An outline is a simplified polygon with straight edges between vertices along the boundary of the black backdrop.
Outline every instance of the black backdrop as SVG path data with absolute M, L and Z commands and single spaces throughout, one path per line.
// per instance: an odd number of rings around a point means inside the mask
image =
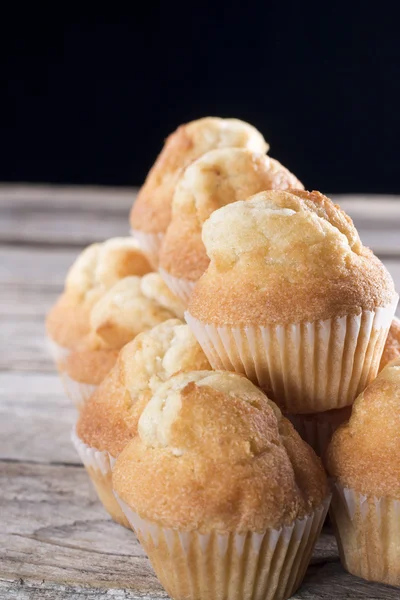
M 349 2 L 346 8 L 319 2 L 320 10 L 307 3 L 267 3 L 246 4 L 220 3 L 209 9 L 153 2 L 136 9 L 135 18 L 71 21 L 48 8 L 27 13 L 9 24 L 2 22 L 1 51 L 2 90 L 0 102 L 1 147 L 0 180 L 13 181 L 125 185 L 140 184 L 159 150 L 164 137 L 180 123 L 205 115 L 234 116 L 250 121 L 262 131 L 271 146 L 270 152 L 300 177 L 307 187 L 327 192 L 373 192 L 400 193 L 399 163 L 400 105 L 400 43 L 396 15 L 386 12 L 379 3 Z

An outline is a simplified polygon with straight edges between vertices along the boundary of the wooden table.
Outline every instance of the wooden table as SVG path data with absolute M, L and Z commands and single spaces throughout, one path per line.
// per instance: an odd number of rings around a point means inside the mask
M 128 211 L 134 196 L 134 190 L 1 186 L 0 191 L 0 262 L 2 351 L 0 359 L 0 598 L 81 600 L 102 598 L 147 600 L 166 597 L 133 533 L 113 523 L 100 505 L 69 440 L 70 430 L 75 418 L 75 410 L 65 396 L 45 345 L 44 316 L 61 291 L 66 271 L 83 246 L 108 237 L 128 234 Z M 295 597 L 299 599 L 399 599 L 400 591 L 386 586 L 369 584 L 346 573 L 341 567 L 334 538 L 327 528 L 321 537 L 303 585 Z M 386 197 L 341 196 L 335 198 L 354 219 L 364 243 L 371 246 L 386 264 L 400 289 L 400 198 Z

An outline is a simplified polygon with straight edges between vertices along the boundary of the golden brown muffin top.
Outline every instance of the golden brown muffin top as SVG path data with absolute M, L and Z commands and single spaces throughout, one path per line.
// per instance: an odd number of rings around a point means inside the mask
M 126 345 L 120 353 L 117 364 L 82 410 L 77 427 L 78 436 L 88 445 L 109 453 L 116 458 L 130 438 L 137 433 L 137 424 L 140 414 L 150 398 L 160 385 L 175 373 L 182 371 L 209 368 L 209 364 L 204 354 L 187 325 L 178 319 L 170 319 L 147 332 L 139 334 L 132 342 Z
M 102 243 L 93 244 L 86 248 L 78 257 L 66 276 L 65 290 L 67 294 L 72 295 L 91 306 L 112 286 L 119 280 L 130 275 L 141 276 L 152 271 L 146 257 L 141 250 L 137 241 L 131 237 L 124 238 L 111 238 Z
M 107 290 L 119 280 L 130 275 L 142 276 L 152 270 L 137 241 L 130 237 L 126 238 L 112 238 L 102 243 L 92 244 L 81 253 L 69 270 L 66 279 L 64 292 L 56 304 L 50 311 L 46 321 L 46 325 L 49 336 L 60 345 L 67 348 L 74 348 L 79 341 L 87 334 L 90 328 L 89 321 L 91 309 Z
M 151 273 L 141 277 L 131 276 L 120 280 L 106 293 L 99 300 L 93 307 L 90 314 L 90 329 L 87 335 L 81 339 L 75 349 L 64 363 L 63 368 L 74 380 L 83 381 L 83 376 L 86 382 L 98 382 L 100 372 L 105 376 L 113 365 L 106 367 L 111 363 L 104 358 L 108 355 L 102 351 L 118 351 L 140 333 L 148 330 L 158 324 L 175 317 L 183 315 L 183 308 L 179 301 L 170 291 L 158 273 Z M 105 361 L 104 369 L 101 366 L 101 356 Z M 99 356 L 94 356 L 97 351 Z
M 239 374 L 217 371 L 179 373 L 160 386 L 143 411 L 139 421 L 138 434 L 126 447 L 120 455 L 113 471 L 113 485 L 120 498 L 142 517 L 168 528 L 177 528 L 181 530 L 261 532 L 270 527 L 277 528 L 309 513 L 319 505 L 328 493 L 327 481 L 319 460 L 309 446 L 303 442 L 290 423 L 263 393 L 244 377 Z
M 359 313 L 363 310 L 370 310 L 393 303 L 397 298 L 391 276 L 383 265 L 368 248 L 364 247 L 351 220 L 341 209 L 320 192 L 292 191 L 264 191 L 245 201 L 233 203 L 213 212 L 203 227 L 203 240 L 211 263 L 196 285 L 189 304 L 189 312 L 201 321 L 221 325 L 274 325 L 312 321 Z
M 172 218 L 163 243 L 160 255 L 160 266 L 173 276 L 195 281 L 202 275 L 209 263 L 201 236 L 203 224 L 215 210 L 230 203 L 247 199 L 252 195 L 263 190 L 276 189 L 304 188 L 299 180 L 277 161 L 266 155 L 256 153 L 244 148 L 223 148 L 208 152 L 192 163 L 184 172 L 176 187 L 172 204 Z
M 329 473 L 345 487 L 351 488 L 363 494 L 379 497 L 387 496 L 400 500 L 400 445 L 399 441 L 400 421 L 400 359 L 397 359 L 384 368 L 378 376 L 355 401 L 349 422 L 338 429 L 333 436 L 327 452 L 326 462 Z
M 388 363 L 397 358 L 400 357 L 400 320 L 396 317 L 394 317 L 391 325 L 385 345 L 380 364 L 379 370 L 381 371 Z
M 165 233 L 171 218 L 171 203 L 176 184 L 182 172 L 191 162 L 212 149 L 227 147 L 240 147 L 247 148 L 255 152 L 266 153 L 269 148 L 262 135 L 254 127 L 247 123 L 236 119 L 225 119 L 213 117 L 206 117 L 180 126 L 177 130 L 168 137 L 163 148 L 154 165 L 150 171 L 133 205 L 130 218 L 132 228 L 149 233 Z
M 107 349 L 100 349 L 89 351 L 74 351 L 69 354 L 63 362 L 61 368 L 74 380 L 78 382 L 94 385 L 99 385 L 114 366 L 118 358 L 119 350 Z

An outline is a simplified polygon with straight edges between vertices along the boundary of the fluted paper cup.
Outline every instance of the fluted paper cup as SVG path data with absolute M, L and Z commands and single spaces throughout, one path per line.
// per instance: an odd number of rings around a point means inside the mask
M 160 581 L 170 596 L 177 600 L 189 599 L 198 600 L 283 600 L 289 598 L 300 586 L 310 560 L 314 546 L 320 532 L 329 506 L 330 498 L 311 514 L 279 529 L 269 529 L 262 533 L 230 533 L 222 534 L 215 532 L 204 534 L 193 531 L 185 532 L 161 527 L 154 523 L 143 519 L 116 495 L 119 503 L 147 554 Z
M 332 502 L 330 513 L 338 543 L 340 558 L 345 569 L 351 573 L 364 579 L 396 586 L 400 586 L 400 501 L 389 497 L 378 497 L 364 495 L 351 488 L 345 488 L 337 481 L 334 486 Z
M 131 234 L 138 242 L 142 250 L 146 255 L 150 263 L 154 269 L 158 269 L 159 259 L 159 255 L 162 242 L 165 234 L 163 233 L 148 233 L 132 228 L 131 230 Z
M 310 445 L 318 456 L 323 457 L 333 434 L 340 425 L 349 419 L 351 412 L 351 407 L 344 407 L 342 409 L 313 414 L 300 414 L 296 415 L 290 414 L 285 415 L 292 423 L 296 430 L 305 442 Z
M 242 373 L 259 386 L 286 412 L 296 414 L 322 412 L 351 405 L 355 399 L 376 376 L 386 339 L 398 301 L 398 295 L 392 304 L 369 311 L 363 311 L 358 315 L 350 315 L 322 321 L 276 326 L 248 326 L 244 327 L 218 326 L 201 322 L 186 311 L 185 316 L 186 320 L 203 349 L 212 367 Z
M 78 436 L 74 427 L 71 434 L 71 440 L 95 488 L 99 498 L 103 505 L 114 521 L 128 528 L 130 527 L 129 523 L 114 496 L 112 486 L 112 468 L 116 460 L 107 451 L 100 451 L 85 444 Z
M 71 378 L 65 371 L 61 370 L 60 372 L 60 376 L 66 392 L 71 401 L 73 402 L 78 410 L 80 410 L 85 402 L 91 397 L 94 392 L 98 387 L 98 385 L 88 384 L 79 382 Z
M 186 306 L 187 306 L 196 283 L 197 282 L 191 281 L 186 279 L 173 276 L 166 271 L 160 267 L 159 272 L 164 281 L 173 294 L 177 296 L 182 302 Z

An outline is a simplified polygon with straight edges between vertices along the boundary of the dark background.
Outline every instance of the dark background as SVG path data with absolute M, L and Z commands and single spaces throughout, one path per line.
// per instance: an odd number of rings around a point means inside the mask
M 11 181 L 122 185 L 140 184 L 159 151 L 164 138 L 182 122 L 208 115 L 238 117 L 257 125 L 271 145 L 270 154 L 290 168 L 310 188 L 328 192 L 367 192 L 400 193 L 399 161 L 400 109 L 400 37 L 397 17 L 379 4 L 350 2 L 346 5 L 268 3 L 252 4 L 216 4 L 209 9 L 154 2 L 136 9 L 135 17 L 74 22 L 47 7 L 2 24 L 0 125 L 1 129 L 0 180 Z

